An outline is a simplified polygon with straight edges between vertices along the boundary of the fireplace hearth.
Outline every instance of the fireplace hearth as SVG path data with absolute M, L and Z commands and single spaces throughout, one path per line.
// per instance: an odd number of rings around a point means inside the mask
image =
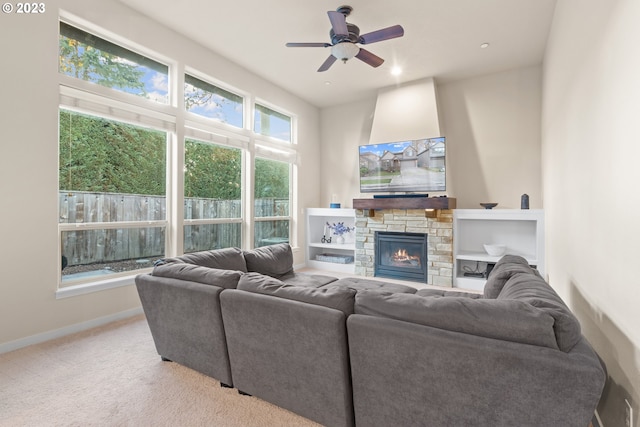
M 428 235 L 424 233 L 384 232 L 379 231 L 375 233 L 375 254 L 374 275 L 377 277 L 382 277 L 407 280 L 426 283 L 428 278 L 427 241 Z

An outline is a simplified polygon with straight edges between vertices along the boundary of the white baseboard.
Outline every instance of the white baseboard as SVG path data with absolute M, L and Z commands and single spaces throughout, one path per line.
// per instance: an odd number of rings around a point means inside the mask
M 31 345 L 40 343 L 103 325 L 115 321 L 120 320 L 143 313 L 142 307 L 127 310 L 87 321 L 71 325 L 58 329 L 53 330 L 12 341 L 0 344 L 0 354 L 19 349 Z

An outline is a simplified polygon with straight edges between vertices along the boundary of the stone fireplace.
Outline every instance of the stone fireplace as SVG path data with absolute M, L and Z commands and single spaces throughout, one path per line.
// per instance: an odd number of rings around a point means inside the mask
M 356 232 L 355 273 L 358 275 L 375 277 L 376 250 L 375 245 L 376 232 L 405 233 L 427 235 L 426 278 L 422 283 L 439 286 L 453 287 L 453 211 L 449 209 L 437 209 L 435 217 L 425 217 L 425 209 L 356 209 Z

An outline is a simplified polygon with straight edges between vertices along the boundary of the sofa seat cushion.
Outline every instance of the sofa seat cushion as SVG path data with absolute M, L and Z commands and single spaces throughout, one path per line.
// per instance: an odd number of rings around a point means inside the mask
M 446 296 L 427 297 L 402 293 L 386 293 L 371 291 L 360 291 L 356 296 L 355 313 L 359 314 L 390 318 L 456 332 L 497 339 L 558 349 L 553 329 L 554 319 L 551 315 L 523 301 L 511 300 L 496 300 Z
M 244 273 L 240 271 L 218 269 L 206 267 L 198 265 L 184 263 L 172 262 L 155 266 L 151 274 L 157 277 L 164 277 L 178 279 L 216 286 L 227 289 L 232 289 L 236 288 L 240 278 Z
M 339 280 L 335 277 L 322 275 L 291 272 L 279 278 L 279 280 L 289 285 L 301 286 L 320 287 Z
M 252 272 L 243 275 L 239 280 L 237 289 L 250 292 L 303 302 L 335 309 L 341 311 L 347 315 L 353 314 L 356 291 L 348 288 L 339 288 L 303 286 L 298 286 L 287 284 L 275 278 L 258 273 Z
M 260 247 L 252 250 L 244 251 L 244 256 L 247 268 L 249 272 L 255 272 L 276 278 L 280 278 L 293 272 L 293 256 L 291 248 L 288 243 L 282 243 Z
M 469 292 L 457 291 L 452 291 L 433 289 L 419 289 L 416 293 L 416 295 L 427 297 L 463 297 L 475 299 L 483 298 L 482 294 Z
M 516 274 L 507 281 L 498 297 L 498 301 L 511 300 L 516 300 L 525 302 L 536 308 L 548 314 L 554 318 L 554 323 L 553 327 L 558 346 L 563 352 L 568 352 L 581 340 L 581 327 L 577 319 L 553 289 L 540 276 L 533 274 Z
M 394 293 L 407 293 L 411 294 L 416 293 L 417 289 L 413 287 L 404 285 L 375 280 L 365 279 L 354 277 L 347 278 L 343 278 L 329 284 L 325 287 L 336 287 L 347 288 L 359 291 L 367 290 Z
M 206 267 L 219 269 L 234 270 L 243 272 L 247 272 L 247 266 L 241 249 L 237 248 L 226 248 L 220 249 L 189 253 L 178 257 L 162 259 L 158 264 L 173 263 L 177 262 L 198 265 Z

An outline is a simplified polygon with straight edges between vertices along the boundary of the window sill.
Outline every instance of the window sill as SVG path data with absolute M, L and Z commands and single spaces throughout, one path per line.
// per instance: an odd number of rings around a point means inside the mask
M 97 281 L 89 283 L 85 283 L 58 288 L 55 294 L 56 299 L 60 299 L 72 297 L 91 293 L 135 284 L 134 280 L 136 275 L 141 272 L 136 272 L 135 274 L 120 276 L 115 278 Z

